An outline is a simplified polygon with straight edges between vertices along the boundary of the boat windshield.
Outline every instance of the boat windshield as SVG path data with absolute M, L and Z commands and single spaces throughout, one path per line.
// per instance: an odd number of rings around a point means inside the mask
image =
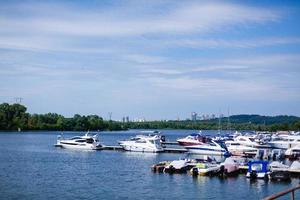
M 253 164 L 251 167 L 252 171 L 262 171 L 262 164 Z
M 91 138 L 87 138 L 89 139 L 86 139 L 86 142 L 90 144 L 91 144 L 95 141 Z

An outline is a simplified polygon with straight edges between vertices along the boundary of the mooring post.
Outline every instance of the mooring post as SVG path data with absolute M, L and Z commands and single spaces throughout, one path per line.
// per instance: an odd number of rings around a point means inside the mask
M 295 199 L 294 196 L 295 198 L 294 194 L 294 190 L 292 190 L 291 195 L 291 200 L 295 200 Z

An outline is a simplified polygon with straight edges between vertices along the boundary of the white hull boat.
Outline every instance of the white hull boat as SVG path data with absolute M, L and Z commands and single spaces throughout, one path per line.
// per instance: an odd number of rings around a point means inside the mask
M 63 136 L 58 136 L 57 142 L 56 146 L 63 148 L 69 149 L 88 150 L 97 150 L 102 149 L 102 146 L 99 141 L 97 137 L 97 135 L 91 136 L 87 135 L 90 133 L 87 133 L 83 136 L 76 136 L 69 139 L 65 139 L 61 137 Z
M 153 153 L 160 152 L 164 151 L 160 142 L 160 138 L 158 135 L 150 136 L 139 135 L 139 136 L 134 137 L 129 140 L 119 141 L 119 145 L 125 150 L 127 151 L 144 152 L 151 152 Z
M 275 140 L 271 141 L 268 143 L 271 147 L 281 149 L 287 149 L 295 147 L 299 145 L 300 145 L 300 136 L 296 135 L 297 136 L 291 135 L 288 136 L 283 138 L 276 138 Z

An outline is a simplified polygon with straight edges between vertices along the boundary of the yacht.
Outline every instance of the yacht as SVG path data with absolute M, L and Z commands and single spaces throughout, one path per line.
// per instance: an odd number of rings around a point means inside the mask
M 197 154 L 210 155 L 218 155 L 222 156 L 228 154 L 227 150 L 218 143 L 213 140 L 209 138 L 206 138 L 203 142 L 202 144 L 186 146 L 183 146 L 189 151 L 187 152 Z
M 291 148 L 290 148 L 285 151 L 285 156 L 290 157 L 290 158 L 295 157 L 295 158 L 300 157 L 300 144 L 295 146 Z
M 273 138 L 273 140 L 267 143 L 271 146 L 271 147 L 281 149 L 288 149 L 294 147 L 298 145 L 300 145 L 300 136 L 296 135 L 290 135 L 280 138 Z
M 204 143 L 204 141 L 203 141 L 205 137 L 204 138 L 201 134 L 197 133 L 196 134 L 192 134 L 187 136 L 184 138 L 179 139 L 176 141 L 180 144 L 178 145 L 185 146 L 200 145 Z
M 160 141 L 161 137 L 158 135 L 151 136 L 141 135 L 137 135 L 137 136 L 132 138 L 128 140 L 119 141 L 119 145 L 125 150 L 129 151 L 144 152 L 160 152 L 164 151 L 163 149 Z
M 238 136 L 232 141 L 226 141 L 225 144 L 226 146 L 230 146 L 232 144 L 236 144 L 234 145 L 239 144 L 245 146 L 256 148 L 269 148 L 270 146 L 266 144 L 261 144 L 257 142 L 255 142 L 255 138 L 251 136 Z
M 58 147 L 65 148 L 74 149 L 93 150 L 98 150 L 102 148 L 102 146 L 99 141 L 97 137 L 97 135 L 91 136 L 90 137 L 89 132 L 88 132 L 83 136 L 77 136 L 67 139 L 63 138 L 63 136 L 62 135 L 58 136 L 57 142 L 56 146 Z
M 243 155 L 247 153 L 250 154 L 248 153 L 253 154 L 251 153 L 256 154 L 257 150 L 257 148 L 252 147 L 240 144 L 239 142 L 231 141 L 227 141 L 227 142 L 226 146 L 229 152 L 233 155 L 240 156 L 238 155 Z

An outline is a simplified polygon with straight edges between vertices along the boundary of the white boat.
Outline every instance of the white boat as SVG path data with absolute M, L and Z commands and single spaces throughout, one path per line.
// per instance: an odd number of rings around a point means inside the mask
M 201 134 L 197 133 L 198 134 L 193 134 L 189 135 L 184 138 L 179 139 L 176 141 L 180 144 L 178 145 L 185 146 L 200 145 L 204 143 L 205 137 L 204 138 Z
M 267 148 L 271 146 L 264 144 L 260 144 L 256 142 L 255 141 L 255 137 L 253 136 L 238 136 L 232 141 L 227 141 L 226 140 L 225 145 L 228 146 L 232 144 L 237 144 L 250 147 L 255 148 Z
M 88 131 L 84 136 L 76 136 L 68 139 L 64 139 L 62 136 L 58 136 L 57 142 L 56 146 L 64 148 L 73 149 L 92 150 L 98 150 L 102 148 L 102 145 L 101 145 L 97 136 L 98 135 L 90 136 Z
M 298 135 L 290 135 L 280 138 L 274 138 L 272 141 L 268 142 L 269 145 L 274 148 L 283 149 L 288 149 L 294 147 L 298 145 L 300 145 L 300 136 Z
M 294 171 L 295 171 L 299 172 L 300 170 L 300 162 L 298 161 L 293 161 L 293 162 L 290 167 L 291 168 L 289 168 L 291 172 Z
M 160 139 L 161 139 L 160 136 L 156 135 L 152 136 L 138 135 L 137 136 L 130 139 L 129 140 L 119 141 L 119 145 L 125 150 L 129 151 L 144 152 L 151 152 L 155 153 L 156 152 L 160 152 L 164 151 L 161 144 Z
M 190 168 L 189 161 L 190 160 L 175 160 L 166 165 L 163 171 L 165 173 L 186 173 L 186 171 Z
M 257 150 L 257 148 L 252 147 L 240 144 L 239 142 L 231 141 L 227 141 L 227 144 L 226 145 L 229 152 L 233 155 L 240 156 L 238 155 L 243 155 L 247 153 L 249 154 L 250 153 L 256 154 Z
M 226 149 L 221 146 L 221 145 L 214 141 L 208 138 L 207 139 L 204 143 L 197 145 L 185 146 L 189 153 L 197 154 L 210 155 L 218 155 L 222 156 L 226 154 Z
M 285 152 L 285 156 L 290 157 L 300 157 L 300 144 L 298 145 L 293 147 L 286 150 Z
M 278 161 L 274 161 L 272 162 L 271 162 L 269 166 L 270 166 L 270 170 L 273 171 L 277 171 L 282 170 L 280 171 L 287 170 L 289 169 L 289 166 L 282 163 Z

